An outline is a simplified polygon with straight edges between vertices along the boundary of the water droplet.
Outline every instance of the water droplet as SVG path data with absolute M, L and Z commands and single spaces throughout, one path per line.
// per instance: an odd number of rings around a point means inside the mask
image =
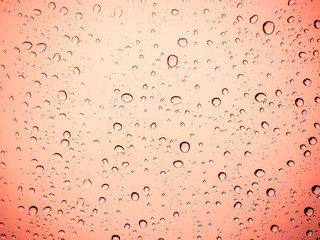
M 181 103 L 182 100 L 181 97 L 177 96 L 173 96 L 171 99 L 171 103 L 175 105 Z
M 64 147 L 68 147 L 70 143 L 67 139 L 63 139 L 61 142 L 61 146 Z
M 221 171 L 218 175 L 219 180 L 221 180 L 221 181 L 225 180 L 227 176 L 226 173 L 222 172 Z
M 177 160 L 173 162 L 174 167 L 179 168 L 180 168 L 184 165 L 182 161 L 181 160 Z
M 277 232 L 279 229 L 280 228 L 276 225 L 272 225 L 270 228 L 272 232 Z
M 36 215 L 38 212 L 38 211 L 37 207 L 33 206 L 32 205 L 29 209 L 29 213 L 32 215 Z
M 121 97 L 122 100 L 126 103 L 128 103 L 132 101 L 133 100 L 133 96 L 132 95 L 128 93 L 124 93 Z
M 48 4 L 48 8 L 52 11 L 55 10 L 56 6 L 57 5 L 53 2 L 51 2 Z
M 175 67 L 178 63 L 178 57 L 174 55 L 169 55 L 169 57 L 167 59 L 167 63 L 169 67 Z
M 118 6 L 116 7 L 115 7 L 113 12 L 114 16 L 120 18 L 122 16 L 123 12 L 122 8 Z
M 124 152 L 124 148 L 122 146 L 118 145 L 117 146 L 116 145 L 114 149 L 117 153 L 121 153 Z
M 186 47 L 188 44 L 188 42 L 186 38 L 180 38 L 177 43 L 179 43 L 177 44 L 181 47 Z
M 263 177 L 265 175 L 265 171 L 261 169 L 257 169 L 254 173 L 255 176 L 261 178 L 259 177 Z
M 113 235 L 111 238 L 111 240 L 120 240 L 120 237 L 117 235 Z
M 67 9 L 69 8 L 63 7 L 60 9 L 60 14 L 64 16 L 68 13 L 69 10 Z
M 213 98 L 211 102 L 212 102 L 213 106 L 217 107 L 220 106 L 221 102 L 220 98 Z
M 122 129 L 122 125 L 119 123 L 117 122 L 113 124 L 113 129 L 116 131 L 120 131 Z
M 187 153 L 190 149 L 190 144 L 189 143 L 184 141 L 185 142 L 181 142 L 180 145 L 180 149 L 183 153 Z
M 99 4 L 95 4 L 93 7 L 93 12 L 96 13 L 100 13 L 101 9 L 101 6 Z
M 134 201 L 138 201 L 139 199 L 139 194 L 137 192 L 133 192 L 131 195 L 131 199 Z
M 90 179 L 85 179 L 83 182 L 83 186 L 86 188 L 90 188 L 92 185 L 92 183 Z
M 64 91 L 62 90 L 58 92 L 58 99 L 62 101 L 65 101 L 67 98 L 67 93 Z
M 293 167 L 295 164 L 293 160 L 289 160 L 287 163 L 287 164 L 289 167 Z
M 311 145 L 315 145 L 317 143 L 317 139 L 314 137 L 310 137 L 308 140 L 309 144 Z
M 36 46 L 37 51 L 40 53 L 44 52 L 47 48 L 47 45 L 44 43 L 38 43 Z
M 32 47 L 33 46 L 31 42 L 25 41 L 25 43 L 24 41 L 22 45 L 25 50 L 30 50 Z
M 249 19 L 251 20 L 249 20 L 251 24 L 253 24 L 257 22 L 259 18 L 258 15 L 254 15 Z
M 304 210 L 304 213 L 305 215 L 310 217 L 311 216 L 314 214 L 314 209 L 310 207 L 306 207 Z
M 275 25 L 272 21 L 268 21 L 264 23 L 263 26 L 263 30 L 265 34 L 269 35 L 273 33 L 275 29 Z
M 266 99 L 266 95 L 263 93 L 259 93 L 255 95 L 255 100 L 258 102 L 264 102 Z
M 267 189 L 266 193 L 268 197 L 273 197 L 274 196 L 276 192 L 275 189 L 271 188 L 270 188 L 268 189 Z
M 242 203 L 240 202 L 236 202 L 234 205 L 235 210 L 236 209 L 240 209 L 242 207 Z
M 315 20 L 314 22 L 314 26 L 316 29 L 320 29 L 320 20 Z
M 102 190 L 107 190 L 109 187 L 109 185 L 107 184 L 103 184 L 101 187 Z
M 171 12 L 171 13 L 173 16 L 177 16 L 179 13 L 180 12 L 176 9 L 173 9 Z
M 297 98 L 295 101 L 295 105 L 298 107 L 302 107 L 304 104 L 304 100 L 301 98 Z
M 320 186 L 318 185 L 314 185 L 311 190 L 312 190 L 312 193 L 316 195 L 319 195 L 320 193 Z
M 307 78 L 303 80 L 303 84 L 306 86 L 310 87 L 312 83 L 312 81 L 308 78 Z
M 147 226 L 147 222 L 144 220 L 140 220 L 139 222 L 139 226 L 143 228 L 145 228 Z

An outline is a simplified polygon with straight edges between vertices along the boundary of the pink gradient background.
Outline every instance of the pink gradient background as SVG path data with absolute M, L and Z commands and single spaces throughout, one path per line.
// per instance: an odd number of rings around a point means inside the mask
M 292 239 L 320 239 L 320 196 L 311 192 L 313 185 L 320 185 L 319 140 L 319 85 L 320 63 L 319 59 L 320 31 L 313 23 L 320 18 L 320 1 L 217 1 L 178 0 L 166 1 L 132 0 L 110 1 L 56 1 L 24 0 L 16 1 L 2 0 L 0 6 L 0 239 L 80 239 L 111 239 L 116 234 L 122 239 L 157 240 Z M 273 21 L 275 28 L 272 34 L 263 33 L 263 23 Z M 175 67 L 168 67 L 167 58 L 171 55 L 177 56 L 178 62 Z M 180 143 L 185 141 L 190 144 L 190 150 L 185 153 L 180 150 Z M 263 102 L 255 101 L 255 95 L 262 92 L 267 96 Z M 304 106 L 296 107 L 295 101 L 298 97 L 304 99 Z M 307 206 L 314 209 L 312 216 L 306 216 L 304 210 Z M 127 92 L 134 98 L 130 103 L 121 97 Z M 270 188 L 276 189 L 275 196 L 269 197 L 265 192 Z M 178 41 L 181 37 L 187 39 L 187 46 L 179 46 Z M 265 173 L 261 178 L 253 174 L 258 169 L 263 169 Z M 221 104 L 216 107 L 211 102 L 213 98 L 220 98 Z M 184 165 L 177 169 L 172 163 L 180 159 Z M 130 199 L 133 192 L 140 194 L 137 202 Z M 172 96 L 179 96 L 182 102 L 172 103 Z M 35 215 L 28 209 L 35 205 L 38 210 Z M 255 15 L 259 17 L 255 23 L 250 23 L 250 18 Z M 315 144 L 308 143 L 311 136 L 319 141 Z M 275 233 L 270 230 L 273 224 L 280 228 Z M 222 180 L 217 176 L 223 171 L 227 178 Z M 121 130 L 113 128 L 115 122 L 122 125 Z M 138 226 L 141 220 L 148 222 L 146 227 Z M 233 207 L 238 201 L 242 204 L 240 210 Z M 294 160 L 294 166 L 288 166 L 288 160 Z M 117 151 L 118 144 L 124 148 L 122 152 Z M 310 79 L 310 85 L 303 84 L 305 79 Z M 267 129 L 261 126 L 264 121 L 268 123 Z M 100 188 L 104 184 L 108 184 L 108 189 Z M 313 235 L 306 236 L 310 229 Z

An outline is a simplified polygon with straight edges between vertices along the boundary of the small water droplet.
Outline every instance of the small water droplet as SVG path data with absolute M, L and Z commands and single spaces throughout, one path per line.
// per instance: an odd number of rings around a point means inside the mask
M 222 172 L 221 171 L 218 175 L 219 180 L 221 180 L 221 181 L 225 180 L 227 176 L 226 173 Z
M 316 29 L 320 29 L 320 20 L 315 20 L 314 22 L 314 26 Z
M 122 125 L 119 123 L 117 122 L 113 124 L 113 129 L 116 131 L 120 131 L 122 129 Z
M 117 146 L 116 145 L 114 149 L 117 153 L 121 153 L 124 152 L 124 148 L 122 146 L 118 145 Z

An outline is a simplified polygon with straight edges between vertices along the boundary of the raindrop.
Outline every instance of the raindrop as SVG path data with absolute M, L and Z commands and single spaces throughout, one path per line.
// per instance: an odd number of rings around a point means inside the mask
M 117 122 L 113 124 L 113 129 L 116 131 L 120 131 L 122 129 L 122 125 L 119 123 Z
M 320 29 L 320 20 L 315 20 L 314 22 L 314 26 L 316 29 Z
M 255 95 L 255 100 L 258 102 L 264 102 L 266 98 L 266 95 L 263 93 L 259 93 Z
M 101 9 L 101 6 L 99 4 L 95 4 L 93 7 L 93 12 L 96 13 L 100 13 Z
M 178 57 L 174 55 L 169 55 L 167 59 L 167 63 L 169 67 L 175 67 L 178 63 Z
M 263 30 L 265 34 L 269 35 L 273 33 L 275 29 L 275 25 L 272 21 L 268 21 L 264 23 L 263 26 Z
M 92 185 L 92 183 L 90 179 L 85 179 L 83 182 L 83 186 L 86 188 L 90 188 Z
M 118 145 L 116 146 L 115 146 L 114 150 L 118 153 L 124 152 L 124 148 L 122 146 Z
M 171 12 L 171 13 L 173 16 L 177 16 L 179 13 L 180 12 L 176 9 L 173 9 Z
M 120 240 L 120 237 L 117 235 L 113 235 L 111 238 L 111 240 Z
M 47 45 L 44 43 L 38 43 L 36 46 L 37 51 L 40 53 L 44 52 L 47 48 Z
M 213 98 L 211 102 L 212 102 L 213 106 L 217 107 L 220 106 L 221 102 L 220 98 Z
M 122 16 L 123 12 L 122 8 L 118 6 L 116 7 L 115 7 L 113 12 L 114 16 L 120 18 Z
M 32 205 L 29 209 L 29 213 L 32 215 L 36 215 L 38 212 L 38 211 L 37 207 L 33 206 Z
M 128 93 L 124 93 L 121 97 L 122 100 L 126 103 L 128 103 L 132 101 L 133 100 L 133 96 L 132 95 Z
M 144 220 L 140 220 L 139 222 L 139 226 L 143 228 L 145 228 L 147 226 L 147 222 Z
M 258 15 L 254 15 L 249 19 L 251 20 L 249 20 L 251 24 L 253 24 L 257 22 L 259 18 Z
M 225 180 L 227 176 L 226 173 L 222 172 L 221 171 L 218 175 L 219 180 L 221 180 L 221 181 Z
M 304 213 L 305 215 L 310 217 L 311 216 L 314 214 L 314 209 L 310 207 L 306 207 L 304 210 Z
M 140 200 L 139 199 L 139 194 L 137 192 L 133 192 L 131 195 L 131 199 L 134 201 Z
M 29 42 L 25 41 L 25 43 L 24 41 L 22 45 L 25 50 L 30 50 L 32 47 L 33 46 L 31 42 Z
M 265 175 L 265 171 L 261 169 L 257 169 L 254 173 L 255 176 L 261 178 L 259 177 L 263 177 Z
M 272 225 L 270 228 L 272 232 L 277 232 L 279 229 L 280 228 L 276 225 Z
M 182 161 L 180 160 L 175 161 L 173 163 L 174 167 L 179 168 L 180 168 L 184 165 Z
M 268 189 L 267 189 L 266 193 L 268 197 L 273 197 L 274 196 L 276 192 L 275 189 L 271 188 L 270 188 Z
M 64 91 L 62 90 L 58 92 L 58 99 L 62 101 L 65 101 L 67 98 L 67 93 Z
M 302 107 L 304 104 L 304 100 L 301 98 L 297 98 L 295 101 L 295 105 L 298 107 Z
M 317 143 L 317 139 L 314 137 L 310 137 L 308 140 L 309 144 L 311 145 L 315 145 Z
M 180 38 L 177 43 L 179 43 L 177 44 L 181 47 L 186 47 L 188 44 L 188 42 L 186 38 Z
M 320 193 L 320 186 L 318 185 L 314 185 L 311 190 L 312 190 L 312 193 L 316 195 L 319 195 Z
M 293 160 L 289 160 L 287 163 L 287 164 L 289 167 L 293 167 L 295 164 Z
M 180 149 L 183 153 L 187 153 L 190 149 L 190 144 L 189 143 L 184 141 L 185 142 L 181 142 L 180 145 Z
M 240 209 L 242 205 L 242 203 L 240 202 L 236 202 L 234 205 L 235 210 L 236 209 Z
M 171 99 L 171 103 L 175 105 L 181 103 L 182 100 L 180 96 L 173 96 Z

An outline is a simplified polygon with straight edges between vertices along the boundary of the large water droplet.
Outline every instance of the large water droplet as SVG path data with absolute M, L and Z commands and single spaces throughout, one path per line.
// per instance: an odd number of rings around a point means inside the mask
M 147 226 L 147 222 L 144 220 L 140 220 L 139 222 L 139 226 L 143 228 L 145 228 Z
M 263 30 L 265 34 L 269 35 L 273 33 L 275 29 L 275 25 L 272 21 L 268 21 L 264 23 L 263 26 Z
M 58 99 L 62 101 L 65 101 L 67 98 L 67 93 L 64 91 L 62 90 L 58 92 Z
M 131 199 L 134 201 L 140 200 L 139 199 L 139 194 L 137 192 L 133 192 L 131 195 Z
M 320 193 L 320 186 L 318 185 L 314 185 L 311 190 L 312 190 L 312 193 L 316 195 L 319 195 Z
M 295 101 L 295 105 L 298 107 L 302 107 L 304 104 L 304 100 L 301 98 L 297 98 Z
M 32 215 L 34 215 L 38 213 L 38 211 L 37 207 L 33 206 L 32 205 L 29 209 L 29 213 Z
M 266 98 L 266 95 L 263 93 L 259 93 L 255 95 L 255 100 L 258 102 L 264 102 Z
M 167 63 L 169 67 L 175 67 L 178 63 L 178 57 L 174 55 L 169 55 L 169 57 L 167 59 Z
M 213 98 L 211 102 L 212 102 L 213 106 L 217 107 L 220 106 L 221 102 L 220 98 Z
M 304 214 L 307 216 L 309 216 L 309 217 L 313 215 L 314 211 L 314 209 L 310 207 L 306 207 L 304 210 Z
M 171 99 L 171 103 L 175 105 L 181 103 L 182 100 L 180 96 L 173 96 Z
M 133 100 L 133 96 L 131 94 L 127 93 L 126 93 L 122 95 L 121 98 L 125 103 L 128 103 L 132 101 Z
M 265 175 L 265 171 L 261 169 L 257 169 L 254 173 L 255 176 L 258 177 L 263 177 Z
M 180 149 L 183 153 L 187 153 L 190 149 L 190 144 L 189 143 L 184 141 L 185 142 L 181 142 L 180 145 Z
M 179 168 L 180 168 L 184 165 L 182 161 L 181 160 L 177 160 L 173 162 L 174 167 Z

